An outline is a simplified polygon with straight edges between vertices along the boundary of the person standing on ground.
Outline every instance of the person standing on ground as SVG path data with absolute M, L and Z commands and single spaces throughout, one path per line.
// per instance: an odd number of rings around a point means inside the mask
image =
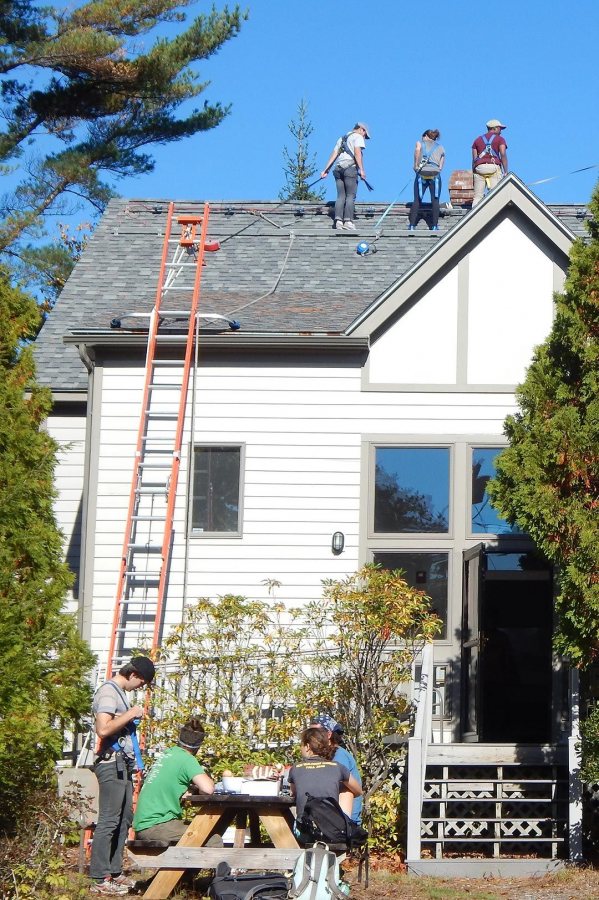
M 171 747 L 159 755 L 150 770 L 139 796 L 133 822 L 137 840 L 148 840 L 178 841 L 186 831 L 187 825 L 182 819 L 181 797 L 185 794 L 191 783 L 204 793 L 211 794 L 214 790 L 214 782 L 196 759 L 196 755 L 204 739 L 204 727 L 200 720 L 193 717 L 181 727 L 177 744 Z
M 441 187 L 441 172 L 445 159 L 445 152 L 443 147 L 438 141 L 440 134 L 439 129 L 428 129 L 422 134 L 422 139 L 416 142 L 414 154 L 414 170 L 416 174 L 414 182 L 414 199 L 410 211 L 408 228 L 410 233 L 414 232 L 420 209 L 420 205 L 424 198 L 425 191 L 429 190 L 432 210 L 432 214 L 430 230 L 438 232 L 439 206 Z
M 473 207 L 482 200 L 486 187 L 489 191 L 496 186 L 501 178 L 508 173 L 507 144 L 501 133 L 507 126 L 496 119 L 491 119 L 486 124 L 487 132 L 475 139 L 472 145 L 472 149 L 474 188 Z
M 155 666 L 148 657 L 134 657 L 113 676 L 97 689 L 93 703 L 96 733 L 100 742 L 94 767 L 99 786 L 99 804 L 98 819 L 93 838 L 90 864 L 91 892 L 108 895 L 128 893 L 131 884 L 122 873 L 123 850 L 132 819 L 133 773 L 135 765 L 135 721 L 144 715 L 144 709 L 138 705 L 131 707 L 125 693 L 138 690 L 151 683 L 155 675 Z
M 370 139 L 370 129 L 364 123 L 358 122 L 349 133 L 339 138 L 320 177 L 325 179 L 334 164 L 333 172 L 337 190 L 334 215 L 334 228 L 339 231 L 344 229 L 350 231 L 357 231 L 354 223 L 355 213 L 355 200 L 357 192 L 358 177 L 365 179 L 365 174 L 363 160 L 363 151 L 365 147 L 365 140 Z
M 356 760 L 343 744 L 343 729 L 333 717 L 327 714 L 319 714 L 310 720 L 310 725 L 319 727 L 326 731 L 331 745 L 334 749 L 333 760 L 346 767 L 350 774 L 361 787 L 362 783 L 361 777 Z M 343 811 L 357 824 L 361 824 L 363 803 L 361 794 L 356 795 L 344 786 L 340 786 L 339 803 Z

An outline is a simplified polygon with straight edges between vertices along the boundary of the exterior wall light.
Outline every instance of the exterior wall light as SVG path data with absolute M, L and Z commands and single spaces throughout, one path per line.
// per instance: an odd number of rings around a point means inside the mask
M 345 538 L 343 532 L 337 531 L 332 535 L 331 548 L 333 553 L 337 555 L 343 551 L 344 547 Z

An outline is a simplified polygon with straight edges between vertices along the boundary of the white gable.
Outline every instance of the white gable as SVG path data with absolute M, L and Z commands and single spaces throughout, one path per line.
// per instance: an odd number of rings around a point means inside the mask
M 407 298 L 399 310 L 392 325 L 373 342 L 369 363 L 369 386 L 383 385 L 512 386 L 522 381 L 535 346 L 542 342 L 550 331 L 553 311 L 554 261 L 512 217 L 501 220 L 455 265 L 415 301 Z
M 550 331 L 552 322 L 553 263 L 541 249 L 510 219 L 505 219 L 469 254 L 468 332 L 467 379 L 470 384 L 516 384 L 521 382 L 531 361 L 533 348 L 544 340 Z

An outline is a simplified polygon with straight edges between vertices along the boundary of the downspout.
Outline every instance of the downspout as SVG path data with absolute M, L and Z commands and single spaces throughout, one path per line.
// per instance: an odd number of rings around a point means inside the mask
M 85 441 L 84 458 L 84 470 L 82 494 L 82 506 L 79 581 L 79 598 L 77 618 L 79 634 L 89 643 L 91 635 L 90 623 L 86 614 L 86 582 L 88 537 L 87 533 L 88 523 L 89 489 L 91 469 L 92 438 L 93 424 L 95 359 L 93 352 L 90 352 L 86 344 L 81 343 L 77 345 L 79 355 L 88 373 L 88 384 Z

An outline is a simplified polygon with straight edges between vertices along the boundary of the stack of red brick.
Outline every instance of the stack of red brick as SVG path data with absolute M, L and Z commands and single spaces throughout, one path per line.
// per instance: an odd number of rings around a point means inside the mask
M 456 170 L 452 172 L 449 183 L 449 193 L 451 202 L 454 207 L 459 206 L 463 207 L 472 205 L 473 195 L 473 174 L 471 170 Z

